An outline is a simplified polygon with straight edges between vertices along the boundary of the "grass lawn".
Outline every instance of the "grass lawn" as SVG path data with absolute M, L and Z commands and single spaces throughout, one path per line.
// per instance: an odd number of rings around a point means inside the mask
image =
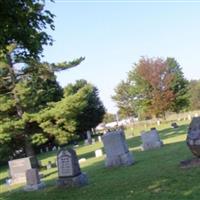
M 173 130 L 168 123 L 158 127 L 161 138 L 165 144 L 163 148 L 149 151 L 142 152 L 139 147 L 141 143 L 139 133 L 142 128 L 134 129 L 127 130 L 127 135 L 130 136 L 130 132 L 134 130 L 134 137 L 128 137 L 127 139 L 130 151 L 132 152 L 136 161 L 134 165 L 127 167 L 123 167 L 108 169 L 104 168 L 104 157 L 98 158 L 94 158 L 94 150 L 102 147 L 102 143 L 98 143 L 88 146 L 81 146 L 76 149 L 77 153 L 80 158 L 87 158 L 87 161 L 81 164 L 82 171 L 87 173 L 89 180 L 89 184 L 86 186 L 81 188 L 59 189 L 56 187 L 55 182 L 57 178 L 57 172 L 56 168 L 44 171 L 45 178 L 43 180 L 47 185 L 44 190 L 32 192 L 23 192 L 20 185 L 12 186 L 5 186 L 4 184 L 7 173 L 7 168 L 5 167 L 0 168 L 1 177 L 0 178 L 0 200 L 37 200 L 35 199 L 49 200 L 105 200 L 109 199 L 118 200 L 132 199 L 137 200 L 187 200 L 200 200 L 200 168 L 197 167 L 189 169 L 180 169 L 179 164 L 180 161 L 193 157 L 186 145 L 185 140 L 187 128 L 187 123 L 183 121 L 179 128 Z M 55 160 L 55 152 L 40 154 L 39 158 L 44 164 L 51 160 Z

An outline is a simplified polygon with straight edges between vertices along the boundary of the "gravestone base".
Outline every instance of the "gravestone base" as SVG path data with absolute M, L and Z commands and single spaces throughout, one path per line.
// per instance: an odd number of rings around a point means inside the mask
M 109 158 L 106 158 L 105 166 L 108 167 L 112 167 L 123 166 L 121 165 L 125 166 L 128 166 L 133 164 L 134 162 L 132 155 L 130 152 L 128 152 L 117 156 L 113 156 Z
M 41 189 L 43 189 L 45 186 L 45 184 L 41 182 L 41 183 L 33 185 L 27 185 L 24 187 L 24 191 L 35 191 Z
M 11 179 L 11 183 L 12 185 L 24 183 L 26 182 L 26 177 L 23 177 L 19 178 Z
M 152 149 L 161 148 L 163 146 L 163 142 L 161 141 L 157 141 L 157 142 L 152 143 L 154 144 L 148 144 L 148 143 L 141 145 L 142 152 L 143 151 L 149 150 Z
M 81 173 L 80 175 L 73 177 L 59 178 L 57 181 L 58 188 L 59 187 L 80 187 L 88 184 L 88 179 L 86 174 L 85 173 Z

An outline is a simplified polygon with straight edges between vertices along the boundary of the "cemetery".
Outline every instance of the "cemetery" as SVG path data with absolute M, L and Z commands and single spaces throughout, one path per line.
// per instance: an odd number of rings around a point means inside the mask
M 58 167 L 53 167 L 40 171 L 38 175 L 36 170 L 30 169 L 27 171 L 29 174 L 27 183 L 9 184 L 5 184 L 8 177 L 8 166 L 0 167 L 1 178 L 0 181 L 0 197 L 4 200 L 35 199 L 39 199 L 41 195 L 46 199 L 50 200 L 59 199 L 83 200 L 90 199 L 134 199 L 138 200 L 153 199 L 198 199 L 199 191 L 199 180 L 198 175 L 200 172 L 200 167 L 196 166 L 192 166 L 184 170 L 180 166 L 181 161 L 194 158 L 186 143 L 186 136 L 190 121 L 182 121 L 176 129 L 171 128 L 170 123 L 163 124 L 155 128 L 164 144 L 163 148 L 155 148 L 144 151 L 141 150 L 142 139 L 141 138 L 141 132 L 144 127 L 135 127 L 135 132 L 134 137 L 129 137 L 132 129 L 125 130 L 126 141 L 128 146 L 122 147 L 126 150 L 128 149 L 134 159 L 133 165 L 126 165 L 111 167 L 107 168 L 105 164 L 106 160 L 106 153 L 109 154 L 109 150 L 104 149 L 104 135 L 103 142 L 96 142 L 95 144 L 87 145 L 81 144 L 73 150 L 67 150 L 61 156 L 62 150 L 45 152 L 38 155 L 39 159 L 43 165 L 48 165 L 49 162 L 54 163 L 57 157 Z M 79 181 L 74 183 L 72 179 L 73 175 L 76 177 L 84 176 L 80 178 L 84 182 Z M 63 168 L 59 157 L 62 157 L 62 160 L 67 161 L 68 165 L 64 163 Z M 103 149 L 103 155 L 95 157 L 95 151 L 102 153 Z M 78 159 L 84 159 L 86 160 L 78 165 Z M 118 137 L 125 137 L 120 132 Z M 69 161 L 71 154 L 73 158 Z M 152 128 L 148 127 L 147 131 Z M 30 186 L 31 183 L 35 186 Z
M 0 188 L 0 200 L 141 200 L 200 200 L 200 76 L 199 41 L 200 29 L 198 25 L 199 19 L 200 1 L 136 0 L 125 1 L 116 0 L 0 0 Z

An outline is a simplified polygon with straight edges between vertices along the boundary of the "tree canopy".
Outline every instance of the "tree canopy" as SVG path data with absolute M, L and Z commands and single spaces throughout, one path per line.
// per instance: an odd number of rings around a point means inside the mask
M 187 80 L 184 77 L 181 69 L 179 65 L 174 58 L 167 58 L 166 60 L 159 58 L 148 58 L 142 57 L 139 62 L 134 65 L 132 70 L 128 74 L 127 80 L 121 82 L 115 89 L 116 94 L 112 97 L 116 102 L 120 112 L 127 116 L 136 115 L 142 118 L 155 116 L 156 117 L 164 115 L 166 111 L 172 110 L 173 111 L 178 112 L 188 106 L 187 86 L 188 84 Z
M 26 58 L 27 56 L 36 58 L 42 53 L 43 49 L 43 45 L 52 45 L 53 40 L 52 40 L 51 36 L 47 34 L 44 30 L 49 27 L 54 30 L 54 26 L 53 21 L 54 15 L 50 11 L 45 9 L 44 1 L 40 0 L 0 0 L 0 49 L 1 53 L 3 51 L 4 53 L 8 51 L 8 46 L 14 44 L 18 47 L 15 50 L 15 55 Z

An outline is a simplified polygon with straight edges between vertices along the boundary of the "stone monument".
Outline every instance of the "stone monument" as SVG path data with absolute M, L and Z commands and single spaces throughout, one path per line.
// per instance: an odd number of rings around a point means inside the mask
M 187 137 L 186 141 L 188 146 L 193 154 L 198 157 L 200 157 L 200 117 L 193 117 L 193 118 L 189 126 L 188 133 L 187 132 Z
M 99 157 L 103 156 L 103 152 L 102 149 L 97 149 L 95 152 L 95 157 Z
M 103 142 L 106 154 L 106 161 L 105 163 L 106 167 L 111 167 L 124 165 L 126 166 L 130 165 L 134 163 L 133 157 L 130 152 L 129 153 L 127 142 L 126 144 L 125 136 L 123 131 L 114 131 L 112 132 L 108 132 L 103 136 L 102 137 Z
M 58 153 L 57 156 L 58 174 L 58 180 L 57 182 L 58 186 L 62 187 L 66 186 L 64 187 L 82 186 L 88 183 L 87 177 L 86 174 L 81 172 L 78 160 L 76 153 L 73 149 L 69 148 L 65 149 L 61 149 Z
M 25 191 L 33 191 L 44 188 L 45 184 L 44 186 L 44 183 L 40 182 L 40 179 L 39 174 L 37 169 L 30 169 L 26 171 L 26 186 L 24 188 Z
M 25 158 L 24 158 L 12 160 L 8 162 L 9 166 L 10 175 L 12 180 L 12 184 L 21 183 L 25 183 L 26 181 L 26 171 L 30 169 L 38 167 L 36 161 L 34 157 L 27 157 Z
M 143 132 L 141 133 L 142 147 L 141 145 L 142 149 L 143 150 L 147 150 L 157 148 L 159 148 L 163 146 L 163 142 L 161 141 L 158 133 L 156 129 L 154 128 L 152 128 L 151 131 L 147 132 Z

